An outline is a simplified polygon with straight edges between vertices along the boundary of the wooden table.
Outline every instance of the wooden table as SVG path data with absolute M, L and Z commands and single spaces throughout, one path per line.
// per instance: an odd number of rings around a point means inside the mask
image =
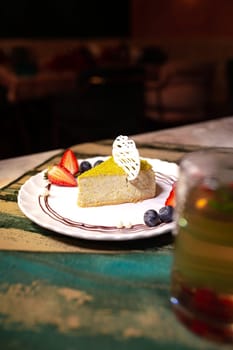
M 170 275 L 173 252 L 173 238 L 171 231 L 152 238 L 120 242 L 92 241 L 73 238 L 42 228 L 23 215 L 17 204 L 18 189 L 26 180 L 59 160 L 63 150 L 55 150 L 50 152 L 0 161 L 0 177 L 2 188 L 0 192 L 0 215 L 1 219 L 0 236 L 0 349 L 41 349 L 45 350 L 50 349 L 135 349 L 169 349 L 192 350 L 196 349 L 215 350 L 219 349 L 219 345 L 202 339 L 186 330 L 176 319 L 171 310 L 169 299 Z M 210 146 L 232 147 L 232 121 L 232 117 L 196 125 L 142 135 L 134 135 L 141 155 L 173 162 L 178 162 L 183 155 L 192 150 Z M 76 145 L 72 147 L 79 159 L 97 155 L 110 155 L 113 140 L 98 141 L 99 142 Z M 207 146 L 206 137 L 198 139 L 190 137 L 198 130 L 207 135 L 213 127 L 216 136 L 214 144 L 210 138 Z M 227 345 L 222 345 L 220 349 L 232 349 Z

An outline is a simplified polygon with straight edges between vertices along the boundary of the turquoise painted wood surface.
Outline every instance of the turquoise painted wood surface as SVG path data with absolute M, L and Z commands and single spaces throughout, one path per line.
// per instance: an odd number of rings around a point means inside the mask
M 172 260 L 172 250 L 169 248 L 150 250 L 143 252 L 125 252 L 117 254 L 45 253 L 0 252 L 1 269 L 0 296 L 0 341 L 1 349 L 44 349 L 112 349 L 182 349 L 219 349 L 219 345 L 201 339 L 192 334 L 176 321 L 169 304 L 169 289 L 170 271 Z

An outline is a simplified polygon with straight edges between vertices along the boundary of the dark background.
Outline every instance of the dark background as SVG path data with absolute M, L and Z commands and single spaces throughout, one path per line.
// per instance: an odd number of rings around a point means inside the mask
M 11 103 L 7 100 L 5 87 L 0 85 L 0 116 L 3 121 L 1 125 L 0 154 L 2 158 L 41 151 L 102 138 L 113 138 L 119 134 L 132 134 L 174 126 L 170 121 L 162 122 L 149 120 L 146 115 L 144 92 L 144 67 L 137 55 L 149 46 L 161 49 L 171 63 L 175 60 L 198 62 L 212 62 L 215 68 L 213 90 L 211 94 L 211 114 L 206 115 L 205 118 L 229 115 L 233 110 L 233 48 L 232 44 L 233 32 L 232 20 L 233 16 L 233 1 L 227 0 L 147 0 L 25 0 L 1 0 L 0 5 L 0 59 L 4 60 L 6 55 L 11 67 L 15 68 L 15 50 L 21 47 L 31 49 L 34 57 L 43 66 L 49 60 L 69 54 L 72 49 L 81 46 L 91 47 L 97 58 L 96 63 L 97 68 L 86 70 L 82 69 L 81 80 L 78 74 L 76 91 L 68 96 L 50 96 L 40 99 Z M 92 83 L 90 77 L 100 76 L 104 78 L 100 84 Z M 137 67 L 128 67 L 131 58 Z M 184 118 L 178 123 L 187 123 Z
M 15 38 L 19 37 L 30 38 L 81 38 L 128 37 L 130 33 L 130 0 L 63 0 L 50 0 L 44 1 L 22 0 L 9 0 L 0 2 L 0 37 L 9 38 Z

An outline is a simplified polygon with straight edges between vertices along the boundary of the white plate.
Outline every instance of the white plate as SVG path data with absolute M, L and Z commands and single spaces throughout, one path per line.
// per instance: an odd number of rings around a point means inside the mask
M 174 222 L 166 224 L 164 223 L 154 227 L 149 227 L 144 224 L 143 219 L 143 215 L 147 209 L 153 209 L 158 210 L 163 206 L 172 186 L 173 182 L 177 180 L 178 174 L 178 166 L 174 163 L 167 162 L 156 159 L 145 158 L 151 163 L 156 174 L 157 194 L 155 198 L 136 203 L 127 203 L 119 205 L 115 205 L 85 208 L 81 208 L 77 206 L 78 187 L 63 187 L 51 185 L 50 190 L 50 196 L 44 196 L 48 183 L 44 178 L 44 171 L 30 178 L 21 188 L 18 195 L 18 204 L 23 213 L 30 219 L 40 226 L 65 235 L 83 239 L 96 240 L 118 241 L 147 238 L 164 233 L 173 229 Z M 108 157 L 95 157 L 86 159 L 93 164 L 98 159 L 105 159 Z

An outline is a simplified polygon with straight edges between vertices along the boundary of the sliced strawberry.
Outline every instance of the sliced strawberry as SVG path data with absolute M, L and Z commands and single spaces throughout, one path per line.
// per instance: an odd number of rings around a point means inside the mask
M 47 173 L 47 177 L 49 181 L 53 184 L 60 186 L 66 186 L 73 187 L 77 186 L 77 181 L 73 174 L 72 174 L 64 167 L 60 165 L 54 165 L 48 169 Z
M 79 168 L 78 162 L 76 157 L 74 153 L 71 149 L 67 149 L 64 153 L 60 161 L 59 165 L 63 166 L 64 167 L 71 172 L 71 174 L 75 175 L 78 172 Z
M 175 201 L 175 189 L 176 183 L 174 183 L 170 192 L 165 202 L 165 205 L 169 205 L 173 207 L 175 207 L 176 202 Z

